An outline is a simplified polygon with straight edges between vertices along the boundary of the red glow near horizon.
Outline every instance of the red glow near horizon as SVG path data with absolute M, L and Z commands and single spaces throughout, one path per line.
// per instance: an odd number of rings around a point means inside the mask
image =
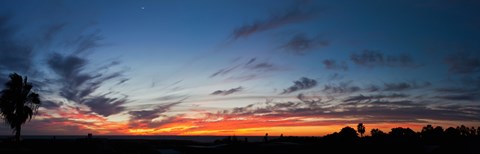
M 308 120 L 315 117 L 299 117 L 283 118 L 255 116 L 248 116 L 232 118 L 227 116 L 216 119 L 208 118 L 194 118 L 182 116 L 178 116 L 163 124 L 153 127 L 144 122 L 133 127 L 130 122 L 116 122 L 108 121 L 107 118 L 94 114 L 82 113 L 74 108 L 66 108 L 65 112 L 58 113 L 62 118 L 55 118 L 51 115 L 47 114 L 41 114 L 35 122 L 35 129 L 43 130 L 48 133 L 69 135 L 72 134 L 81 134 L 92 133 L 100 135 L 203 135 L 226 136 L 232 135 L 245 136 L 263 136 L 266 132 L 273 136 L 283 134 L 286 136 L 322 136 L 340 131 L 341 128 L 349 126 L 355 129 L 357 124 L 353 122 L 348 123 L 348 121 L 340 123 L 341 120 L 322 120 L 316 121 Z M 365 134 L 369 136 L 371 128 L 379 128 L 385 132 L 389 132 L 391 128 L 399 127 L 410 128 L 416 131 L 420 131 L 422 127 L 426 125 L 422 123 L 364 123 L 367 129 Z M 43 120 L 48 120 L 45 122 L 40 122 Z

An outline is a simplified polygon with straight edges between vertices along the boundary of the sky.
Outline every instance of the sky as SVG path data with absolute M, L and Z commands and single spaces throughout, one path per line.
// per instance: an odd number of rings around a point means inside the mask
M 83 1 L 70 0 L 2 0 L 0 4 L 0 83 L 6 83 L 9 74 L 15 72 L 27 77 L 34 86 L 34 92 L 40 94 L 42 103 L 35 117 L 23 126 L 22 133 L 26 135 L 84 135 L 90 133 L 104 135 L 261 135 L 268 133 L 273 136 L 278 135 L 320 136 L 335 132 L 346 126 L 356 127 L 357 123 L 364 123 L 367 129 L 378 128 L 387 131 L 394 127 L 409 127 L 417 131 L 428 124 L 446 127 L 462 125 L 480 127 L 480 8 L 480 2 L 473 0 L 401 0 L 386 1 L 370 0 L 354 1 L 334 0 L 330 1 L 288 0 L 208 0 L 202 1 L 168 0 Z M 10 135 L 13 131 L 6 125 L 0 125 L 0 135 Z

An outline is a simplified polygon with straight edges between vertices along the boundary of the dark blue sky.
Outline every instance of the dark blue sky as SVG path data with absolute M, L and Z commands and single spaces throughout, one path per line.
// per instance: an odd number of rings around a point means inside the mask
M 350 1 L 297 1 L 293 0 L 273 1 L 240 0 L 236 1 L 179 1 L 173 0 L 151 1 L 146 0 L 124 1 L 0 1 L 0 68 L 1 82 L 5 82 L 9 73 L 14 72 L 29 76 L 41 95 L 44 102 L 39 115 L 26 129 L 27 134 L 68 134 L 67 129 L 74 129 L 73 134 L 95 130 L 99 133 L 110 134 L 133 134 L 137 133 L 164 134 L 220 134 L 224 132 L 237 132 L 241 129 L 250 134 L 256 130 L 275 130 L 286 125 L 303 131 L 310 126 L 332 126 L 350 125 L 360 122 L 386 128 L 392 124 L 405 123 L 413 127 L 430 123 L 451 126 L 461 124 L 480 125 L 480 3 L 474 0 Z M 209 122 L 228 123 L 240 119 L 238 127 L 215 129 Z M 61 123 L 61 128 L 54 130 L 38 128 L 53 123 Z M 103 129 L 87 125 L 92 123 L 113 125 Z M 258 125 L 242 125 L 242 121 L 256 120 Z M 0 132 L 8 135 L 9 129 L 1 127 Z M 172 131 L 178 126 L 182 126 L 182 131 Z M 319 133 L 306 131 L 314 136 Z M 329 129 L 318 132 L 323 135 Z

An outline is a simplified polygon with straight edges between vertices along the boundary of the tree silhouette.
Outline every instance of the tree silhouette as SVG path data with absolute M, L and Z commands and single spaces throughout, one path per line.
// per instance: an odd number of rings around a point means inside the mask
M 38 93 L 31 92 L 32 84 L 27 82 L 27 77 L 23 78 L 19 75 L 15 73 L 9 75 L 10 79 L 6 84 L 6 89 L 1 91 L 0 104 L 0 114 L 6 123 L 10 125 L 11 128 L 15 134 L 16 141 L 20 140 L 21 129 L 21 125 L 25 123 L 27 119 L 31 119 L 34 114 L 40 105 L 40 101 Z
M 389 134 L 390 136 L 398 139 L 413 139 L 417 136 L 416 132 L 409 128 L 406 128 L 398 127 L 396 128 L 392 128 L 390 133 L 389 131 Z
M 358 138 L 358 136 L 357 131 L 356 131 L 352 128 L 348 126 L 343 128 L 342 128 L 340 132 L 339 133 L 340 137 L 343 138 L 353 139 Z
M 455 137 L 460 136 L 460 132 L 459 130 L 452 127 L 450 127 L 446 129 L 444 133 L 447 137 L 451 138 Z
M 364 127 L 363 123 L 359 123 L 357 126 L 357 130 L 360 134 L 362 138 L 363 136 L 363 135 L 365 132 L 365 125 Z
M 480 136 L 480 126 L 478 127 L 477 128 L 477 136 Z
M 434 127 L 431 125 L 426 125 L 428 126 L 424 126 L 422 129 L 420 135 L 421 133 L 422 138 L 431 139 L 434 135 Z
M 457 130 L 459 130 L 461 136 L 470 136 L 470 132 L 469 128 L 464 125 L 461 125 L 459 128 L 457 125 Z
M 477 129 L 476 131 L 475 127 L 472 126 L 470 129 L 470 135 L 473 136 L 477 135 Z
M 379 137 L 384 136 L 387 134 L 382 131 L 376 128 L 374 129 L 372 129 L 371 132 L 372 137 Z

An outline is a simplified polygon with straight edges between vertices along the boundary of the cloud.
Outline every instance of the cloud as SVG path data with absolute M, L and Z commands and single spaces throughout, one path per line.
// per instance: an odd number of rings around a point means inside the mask
M 354 85 L 352 85 L 353 81 L 349 81 L 345 82 L 340 82 L 340 83 L 336 85 L 334 84 L 325 85 L 322 91 L 328 93 L 332 94 L 335 93 L 352 93 L 357 92 L 361 90 L 363 90 L 359 87 Z
M 94 72 L 86 72 L 86 65 L 90 62 L 86 59 L 75 55 L 62 55 L 58 53 L 52 53 L 47 60 L 47 65 L 58 77 L 58 83 L 60 84 L 59 95 L 67 99 L 76 103 L 84 104 L 90 107 L 92 111 L 101 115 L 107 116 L 119 113 L 125 110 L 125 109 L 122 105 L 127 102 L 127 98 L 112 98 L 107 96 L 109 93 L 102 95 L 95 95 L 96 90 L 106 82 L 111 80 L 115 80 L 122 76 L 122 72 L 106 72 L 105 70 L 118 64 L 118 63 L 113 62 L 105 66 L 101 67 Z
M 55 103 L 54 101 L 48 100 L 42 100 L 40 108 L 41 107 L 43 107 L 47 109 L 56 109 L 60 107 L 63 103 L 64 102 Z
M 165 120 L 159 122 L 157 121 L 153 121 L 153 120 L 162 116 L 164 116 L 163 114 L 171 109 L 171 107 L 175 106 L 181 103 L 182 102 L 175 102 L 171 103 L 163 104 L 157 106 L 153 109 L 149 110 L 145 110 L 129 111 L 128 114 L 130 115 L 130 119 L 129 123 L 130 127 L 146 127 L 159 126 L 159 125 L 167 123 L 168 120 L 163 119 Z M 166 119 L 170 119 L 172 118 L 168 118 Z
M 480 73 L 479 76 L 470 75 L 464 76 L 462 77 L 461 81 L 463 84 L 463 86 L 471 88 L 478 90 L 480 90 Z
M 212 93 L 210 94 L 213 95 L 228 95 L 239 92 L 243 90 L 243 87 L 239 86 L 241 87 L 234 88 L 227 90 L 219 90 L 215 91 Z
M 210 78 L 211 78 L 221 75 L 225 75 L 231 72 L 239 67 L 238 64 L 237 66 L 229 67 L 221 69 L 220 70 L 216 72 L 211 75 L 210 74 Z
M 33 61 L 33 45 L 28 42 L 21 40 L 15 39 L 15 35 L 18 30 L 10 24 L 10 16 L 0 15 L 0 54 L 1 52 L 0 59 L 0 75 L 2 75 L 2 78 L 8 74 L 12 72 L 22 73 L 26 73 L 31 70 L 32 65 Z
M 322 39 L 318 36 L 314 37 L 310 37 L 303 33 L 299 33 L 295 35 L 289 40 L 282 45 L 281 48 L 290 53 L 292 53 L 298 55 L 303 55 L 307 53 L 308 52 L 312 51 L 317 48 L 322 47 L 328 46 L 330 44 L 329 41 Z
M 329 46 L 330 42 L 326 40 L 320 39 L 320 37 L 309 37 L 302 33 L 300 33 L 295 35 L 282 45 L 281 48 L 288 52 L 293 53 L 299 55 L 303 55 L 308 52 L 313 51 L 313 49 L 316 49 L 320 47 L 324 47 Z
M 236 118 L 242 118 L 242 117 L 270 122 L 279 121 L 289 121 L 287 119 L 299 119 L 296 121 L 290 121 L 294 125 L 300 123 L 310 125 L 314 123 L 325 121 L 321 119 L 329 119 L 333 118 L 338 119 L 333 125 L 354 123 L 359 120 L 371 123 L 396 122 L 418 122 L 425 123 L 424 119 L 459 121 L 457 120 L 470 121 L 476 121 L 480 120 L 480 105 L 436 105 L 433 107 L 431 102 L 426 102 L 409 100 L 407 95 L 394 93 L 387 95 L 373 95 L 365 96 L 363 95 L 353 96 L 343 101 L 346 102 L 338 104 L 330 99 L 326 101 L 321 101 L 320 97 L 314 97 L 318 105 L 312 105 L 312 101 L 305 101 L 306 96 L 302 95 L 298 96 L 299 101 L 275 102 L 271 100 L 260 104 L 251 104 L 247 106 L 235 108 L 231 110 L 225 110 L 218 112 L 214 115 L 223 119 Z M 355 117 L 356 121 L 350 121 L 351 117 Z M 309 119 L 308 122 L 300 119 Z M 316 122 L 314 119 L 320 119 Z
M 282 70 L 282 68 L 272 63 L 265 61 L 260 61 L 255 58 L 251 58 L 248 62 L 245 63 L 243 68 L 250 70 L 259 71 L 267 72 L 274 71 Z
M 452 95 L 436 96 L 436 98 L 438 98 L 447 100 L 458 101 L 472 101 L 477 100 L 477 95 L 479 94 L 455 94 L 457 95 Z
M 232 76 L 228 77 L 228 79 L 232 79 L 241 78 L 240 80 L 246 80 L 255 79 L 255 77 L 258 77 L 259 72 L 263 73 L 268 72 L 284 70 L 285 69 L 272 63 L 271 63 L 264 61 L 260 61 L 256 59 L 258 58 L 251 58 L 250 60 L 237 62 L 231 66 L 227 66 L 217 71 L 211 75 L 210 74 L 210 78 L 232 74 L 236 71 L 249 71 L 249 73 L 256 73 L 254 74 L 241 74 L 241 76 Z
M 322 97 L 318 96 L 306 96 L 305 94 L 301 93 L 297 95 L 297 99 L 304 103 L 308 106 L 314 108 L 321 107 L 327 105 L 332 101 L 335 100 L 333 97 L 326 97 L 326 101 L 324 97 L 322 100 Z
M 244 65 L 246 66 L 251 64 L 256 61 L 256 58 L 252 58 Z
M 326 69 L 331 70 L 341 70 L 345 71 L 348 70 L 348 67 L 346 63 L 344 62 L 338 63 L 334 60 L 330 59 L 327 59 L 321 62 L 324 64 L 324 65 Z
M 89 106 L 91 110 L 92 111 L 106 117 L 115 114 L 119 113 L 125 110 L 125 107 L 121 105 L 126 104 L 127 100 L 126 98 L 111 98 L 104 96 L 92 96 L 94 97 L 87 99 L 81 101 L 83 101 L 85 105 Z
M 405 91 L 409 90 L 425 88 L 431 86 L 431 82 L 424 82 L 420 84 L 414 81 L 408 82 L 399 82 L 385 83 L 381 86 L 377 85 L 369 85 L 365 87 L 361 87 L 354 85 L 353 86 L 353 81 L 343 81 L 336 84 L 326 84 L 322 90 L 324 92 L 330 94 L 346 94 L 358 92 L 369 92 L 390 91 Z
M 450 55 L 446 58 L 445 57 L 445 61 L 449 66 L 449 72 L 459 74 L 468 74 L 480 72 L 480 56 L 471 53 L 463 52 L 459 52 L 461 53 L 457 53 Z
M 255 61 L 255 58 L 253 58 L 244 65 L 244 69 L 245 68 L 250 70 L 259 71 L 267 72 L 280 70 L 282 69 L 274 64 L 267 62 L 261 62 Z
M 351 96 L 342 101 L 344 102 L 366 102 L 379 101 L 382 99 L 389 99 L 402 98 L 406 98 L 410 95 L 394 93 L 393 94 L 387 95 L 377 94 L 379 95 L 362 95 L 362 94 L 355 96 Z
M 57 23 L 59 24 L 54 24 L 47 28 L 43 35 L 43 40 L 49 41 L 53 39 L 58 33 L 64 29 L 67 25 L 66 23 Z
M 236 82 L 240 82 L 252 80 L 258 79 L 261 78 L 257 75 L 252 74 L 250 75 L 234 76 L 226 78 L 225 81 Z
M 339 73 L 335 73 L 333 74 L 332 74 L 328 76 L 328 80 L 340 80 L 344 78 L 344 75 L 338 74 Z
M 303 77 L 299 79 L 301 80 L 295 81 L 294 80 L 294 85 L 291 86 L 286 89 L 285 88 L 281 94 L 287 94 L 295 92 L 300 90 L 304 90 L 312 88 L 316 86 L 317 85 L 317 81 L 313 79 L 305 78 L 307 77 Z
M 447 93 L 462 93 L 476 91 L 476 89 L 465 88 L 451 87 L 446 87 L 442 88 L 436 88 L 435 90 L 436 92 Z
M 425 82 L 422 84 L 418 84 L 415 82 L 408 82 L 410 83 L 404 82 L 401 82 L 397 83 L 384 83 L 384 91 L 401 91 L 415 89 L 423 88 L 431 86 L 431 83 L 429 82 Z
M 392 55 L 385 55 L 382 53 L 378 51 L 374 50 L 364 50 L 360 53 L 355 53 L 351 54 L 350 58 L 352 62 L 360 66 L 369 67 L 371 68 L 376 67 L 398 67 L 411 68 L 420 66 L 421 65 L 415 63 L 411 56 L 406 54 Z
M 364 88 L 364 90 L 368 91 L 369 92 L 376 92 L 380 90 L 380 87 L 376 85 L 372 85 L 374 84 L 370 85 Z
M 167 95 L 156 98 L 155 99 L 155 100 L 160 101 L 168 101 L 176 99 L 183 99 L 188 98 L 188 95 L 184 95 L 170 94 L 172 95 Z
M 102 39 L 103 41 L 103 37 L 99 35 L 99 34 L 98 30 L 97 32 L 91 33 L 85 35 L 81 35 L 76 38 L 76 39 L 69 43 L 69 45 L 74 46 L 75 46 L 75 50 L 74 50 L 73 54 L 80 54 L 85 52 L 90 51 L 98 47 L 102 46 L 103 45 L 99 43 Z
M 283 12 L 278 12 L 265 19 L 254 22 L 250 24 L 246 24 L 239 27 L 235 28 L 232 34 L 233 39 L 245 38 L 251 35 L 262 32 L 279 28 L 286 25 L 292 24 L 299 23 L 309 20 L 314 16 L 314 12 L 305 10 L 303 6 L 305 2 L 298 2 L 294 6 Z

